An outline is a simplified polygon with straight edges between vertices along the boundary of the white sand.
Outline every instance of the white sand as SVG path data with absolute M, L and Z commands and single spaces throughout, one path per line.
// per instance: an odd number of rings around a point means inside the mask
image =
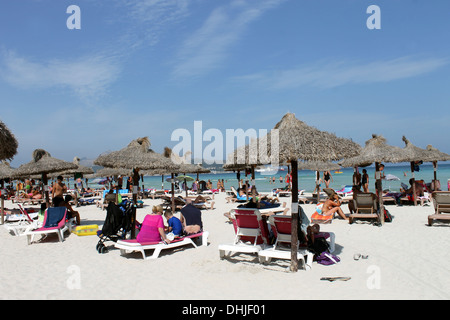
M 111 250 L 106 254 L 98 254 L 95 248 L 98 241 L 97 235 L 81 237 L 67 233 L 64 243 L 58 242 L 56 237 L 44 242 L 27 245 L 27 238 L 10 235 L 5 228 L 0 227 L 1 248 L 0 299 L 244 299 L 450 299 L 450 253 L 448 249 L 450 226 L 444 224 L 427 227 L 427 216 L 433 213 L 432 206 L 387 206 L 394 218 L 393 222 L 380 227 L 360 222 L 350 225 L 343 220 L 335 220 L 329 225 L 322 225 L 322 231 L 333 231 L 336 235 L 336 253 L 342 260 L 335 266 L 324 266 L 314 263 L 312 270 L 293 273 L 285 272 L 290 262 L 277 260 L 266 266 L 260 264 L 255 256 L 240 254 L 228 260 L 219 260 L 218 244 L 231 242 L 234 236 L 233 226 L 227 223 L 223 213 L 236 206 L 225 202 L 225 193 L 215 196 L 216 210 L 203 210 L 204 229 L 210 231 L 209 246 L 196 248 L 186 246 L 180 250 L 164 250 L 157 260 L 143 260 L 139 252 L 124 256 L 108 242 Z M 106 213 L 93 205 L 78 208 L 82 218 L 82 224 L 103 224 Z M 159 204 L 161 200 L 145 200 L 144 209 L 138 209 L 138 220 L 141 221 L 154 204 Z M 350 281 L 327 282 L 319 279 L 328 276 L 350 276 Z M 369 259 L 356 261 L 352 258 L 355 253 L 367 254 Z M 302 205 L 308 217 L 313 213 L 314 205 Z M 6 208 L 16 207 L 10 201 L 6 201 Z M 344 204 L 344 212 L 349 212 Z

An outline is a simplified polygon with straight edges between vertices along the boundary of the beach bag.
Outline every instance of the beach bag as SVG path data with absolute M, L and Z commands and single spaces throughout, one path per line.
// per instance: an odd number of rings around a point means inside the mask
M 338 263 L 339 261 L 340 263 L 340 259 L 339 257 L 327 252 L 323 252 L 318 256 L 316 258 L 317 263 L 324 265 L 333 265 Z
M 310 250 L 316 257 L 320 256 L 323 252 L 329 252 L 329 245 L 326 239 L 322 237 L 318 237 L 314 239 L 314 244 L 310 239 L 308 242 L 308 250 Z
M 384 218 L 385 222 L 392 222 L 392 218 L 393 219 L 391 214 L 390 214 L 388 210 L 384 209 Z

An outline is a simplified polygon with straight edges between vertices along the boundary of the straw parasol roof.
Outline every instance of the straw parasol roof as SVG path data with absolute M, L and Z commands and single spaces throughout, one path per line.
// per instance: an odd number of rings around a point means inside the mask
M 337 164 L 332 162 L 312 161 L 307 161 L 303 162 L 299 162 L 298 165 L 298 169 L 301 170 L 306 170 L 325 171 L 338 170 L 342 167 Z
M 10 167 L 10 165 L 8 161 L 2 160 L 0 163 L 0 179 L 6 179 L 12 177 L 14 172 L 14 169 Z
M 405 144 L 405 146 L 403 149 L 405 162 L 419 161 L 421 160 L 425 162 L 430 162 L 435 161 L 433 158 L 433 154 L 428 151 L 428 150 L 420 148 L 411 143 L 404 135 L 402 139 Z
M 74 169 L 70 169 L 59 172 L 59 174 L 63 175 L 64 176 L 68 176 L 73 175 L 79 173 L 84 175 L 85 174 L 93 174 L 94 172 L 92 168 L 81 165 L 80 164 L 80 158 L 75 156 L 72 162 L 73 163 L 78 167 Z
M 58 159 L 54 158 L 46 151 L 42 149 L 37 149 L 33 151 L 32 160 L 28 163 L 22 165 L 13 172 L 15 177 L 25 176 L 29 176 L 37 174 L 45 174 L 63 171 L 65 170 L 78 168 L 75 164 Z
M 450 155 L 442 152 L 435 148 L 431 145 L 427 145 L 427 146 L 426 150 L 430 153 L 428 159 L 432 159 L 430 160 L 423 160 L 427 162 L 430 161 L 434 162 L 435 161 L 446 161 L 450 160 Z
M 151 144 L 149 138 L 147 137 L 136 139 L 130 142 L 128 146 L 118 151 L 114 151 L 110 153 L 101 155 L 96 159 L 94 160 L 94 164 L 106 167 L 115 168 L 138 169 L 146 170 L 153 169 L 170 168 L 175 169 L 177 166 L 169 159 L 158 153 L 150 149 Z
M 132 170 L 128 169 L 120 168 L 103 168 L 94 173 L 95 178 L 96 177 L 101 177 L 120 176 L 118 175 L 124 176 L 128 176 L 132 175 Z
M 17 152 L 18 144 L 17 140 L 14 136 L 2 121 L 0 119 L 0 160 L 11 159 L 12 159 Z
M 368 166 L 375 162 L 381 163 L 382 162 L 387 162 L 394 163 L 407 161 L 405 155 L 404 149 L 397 147 L 388 145 L 385 138 L 380 135 L 373 134 L 371 139 L 367 140 L 364 147 L 358 156 L 347 158 L 338 162 L 338 164 L 344 167 L 357 167 L 355 166 L 363 167 Z
M 357 155 L 361 151 L 361 147 L 356 143 L 349 139 L 337 137 L 335 134 L 323 131 L 310 126 L 296 118 L 293 113 L 287 113 L 283 117 L 275 126 L 273 130 L 264 137 L 251 141 L 248 145 L 238 148 L 227 160 L 227 165 L 246 164 L 268 164 L 271 159 L 277 159 L 279 163 L 284 163 L 291 160 L 318 161 L 334 161 Z M 260 150 L 267 151 L 267 155 L 261 154 Z

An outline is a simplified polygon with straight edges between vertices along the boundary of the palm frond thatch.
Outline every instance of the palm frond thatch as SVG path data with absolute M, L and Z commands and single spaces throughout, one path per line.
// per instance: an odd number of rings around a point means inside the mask
M 3 160 L 1 161 L 0 162 L 0 179 L 5 179 L 13 177 L 14 169 L 10 167 L 10 163 L 4 160 Z
M 138 169 L 142 170 L 159 169 L 165 168 L 170 169 L 175 169 L 177 166 L 171 160 L 156 152 L 150 149 L 151 144 L 148 137 L 139 138 L 130 142 L 128 146 L 118 151 L 114 151 L 110 153 L 101 155 L 93 163 L 104 167 L 115 168 Z
M 0 160 L 4 160 L 7 159 L 11 160 L 17 152 L 18 144 L 18 143 L 15 137 L 2 121 L 0 121 Z
M 371 139 L 367 140 L 364 147 L 361 151 L 359 155 L 354 157 L 348 158 L 338 162 L 338 164 L 344 167 L 357 167 L 355 166 L 363 167 L 368 166 L 375 162 L 379 163 L 384 162 L 395 163 L 407 161 L 405 155 L 404 149 L 394 146 L 387 145 L 386 140 L 383 136 L 379 135 L 373 134 Z
M 450 155 L 440 151 L 432 146 L 433 145 L 427 145 L 426 151 L 430 152 L 429 159 L 431 159 L 432 160 L 428 160 L 433 162 L 436 161 L 446 161 L 450 160 Z
M 298 170 L 305 170 L 324 171 L 339 170 L 341 167 L 337 164 L 332 162 L 312 161 L 307 161 L 303 162 L 298 162 Z
M 247 145 L 236 149 L 234 153 L 228 156 L 227 161 L 227 165 L 238 164 L 255 164 L 262 165 L 276 162 L 283 163 L 293 160 L 314 161 L 336 161 L 344 158 L 358 155 L 361 150 L 361 146 L 349 139 L 337 137 L 335 134 L 319 130 L 306 124 L 295 117 L 294 113 L 288 113 L 275 125 L 274 129 L 265 136 L 252 141 Z
M 75 164 L 51 157 L 50 153 L 42 149 L 37 149 L 33 151 L 32 160 L 28 163 L 22 165 L 14 171 L 14 177 L 20 177 L 46 173 L 46 174 L 58 172 L 70 169 L 74 169 L 78 167 Z

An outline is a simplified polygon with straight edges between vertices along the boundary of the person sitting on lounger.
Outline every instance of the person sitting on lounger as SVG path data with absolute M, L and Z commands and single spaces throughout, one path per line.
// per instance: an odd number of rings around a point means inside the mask
M 237 192 L 237 196 L 235 195 L 228 197 L 226 197 L 227 204 L 228 203 L 231 201 L 234 202 L 238 200 L 241 201 L 245 201 L 247 200 L 246 193 L 246 189 L 245 184 L 242 188 L 238 188 Z M 249 194 L 249 199 L 251 199 L 251 197 Z
M 149 242 L 159 242 L 162 240 L 166 242 L 166 243 L 170 243 L 170 240 L 166 236 L 164 228 L 164 222 L 162 216 L 163 208 L 159 205 L 152 208 L 152 213 L 146 215 L 141 225 L 140 231 L 135 239 L 140 243 Z
M 183 232 L 183 227 L 181 222 L 177 217 L 173 216 L 172 212 L 167 210 L 164 214 L 164 215 L 167 221 L 168 227 L 165 228 L 166 233 L 168 233 L 172 232 L 174 236 L 181 236 Z
M 419 197 L 424 195 L 423 185 L 420 183 L 411 178 L 409 181 L 410 185 L 410 188 L 406 189 L 406 188 L 403 184 L 401 189 L 402 195 L 403 196 L 407 196 L 409 200 L 413 201 L 411 200 L 413 200 L 412 194 L 413 196 L 413 185 L 415 185 L 416 197 Z
M 70 195 L 66 195 L 64 199 L 59 197 L 53 200 L 54 207 L 66 207 L 68 212 L 67 217 L 68 218 L 75 218 L 77 226 L 78 225 L 80 225 L 80 215 L 78 211 L 73 210 L 72 206 L 70 204 L 71 199 L 72 201 L 72 196 Z
M 203 226 L 202 223 L 201 214 L 201 210 L 193 205 L 191 204 L 190 200 L 188 200 L 188 204 L 181 209 L 181 214 L 180 221 L 182 222 L 184 230 L 186 234 L 193 234 L 197 233 L 201 231 Z
M 348 219 L 343 212 L 341 208 L 341 203 L 339 199 L 339 197 L 335 192 L 333 195 L 328 198 L 322 206 L 321 210 L 323 215 L 327 216 L 332 215 L 334 216 L 335 213 L 338 213 L 339 216 L 345 220 L 349 220 Z

